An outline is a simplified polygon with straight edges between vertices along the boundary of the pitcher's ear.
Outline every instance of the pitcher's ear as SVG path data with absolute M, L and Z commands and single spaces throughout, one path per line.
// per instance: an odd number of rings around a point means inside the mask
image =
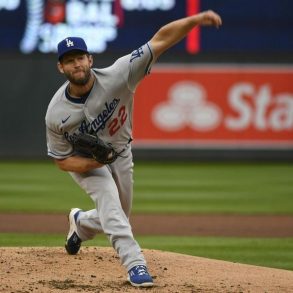
M 92 55 L 88 55 L 89 60 L 90 64 L 90 67 L 92 67 L 93 63 L 93 56 Z
M 62 64 L 59 62 L 57 63 L 57 67 L 60 73 L 64 74 L 64 72 Z

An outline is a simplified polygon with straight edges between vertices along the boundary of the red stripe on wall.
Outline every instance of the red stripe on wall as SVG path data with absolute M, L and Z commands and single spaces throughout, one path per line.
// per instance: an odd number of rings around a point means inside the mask
M 121 6 L 120 0 L 116 0 L 114 3 L 114 13 L 118 18 L 118 27 L 123 27 L 124 23 L 124 12 Z
M 186 42 L 186 48 L 187 52 L 191 54 L 195 54 L 199 52 L 200 50 L 200 30 L 199 26 L 191 30 L 191 32 L 187 35 Z M 199 13 L 200 9 L 200 0 L 186 0 L 186 12 L 187 16 L 190 16 Z

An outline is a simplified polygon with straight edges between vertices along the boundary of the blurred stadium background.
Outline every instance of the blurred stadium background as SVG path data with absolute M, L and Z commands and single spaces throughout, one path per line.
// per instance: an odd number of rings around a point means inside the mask
M 207 9 L 213 9 L 223 17 L 223 25 L 219 30 L 212 28 L 199 28 L 192 31 L 188 37 L 161 57 L 153 68 L 152 73 L 140 86 L 136 95 L 134 119 L 134 151 L 136 158 L 156 159 L 201 160 L 274 160 L 293 161 L 293 41 L 292 37 L 293 25 L 292 12 L 293 2 L 289 0 L 271 0 L 269 6 L 266 0 L 251 1 L 241 0 L 176 0 L 45 0 L 0 0 L 0 45 L 2 104 L 0 108 L 1 130 L 0 159 L 46 159 L 44 115 L 50 99 L 64 79 L 56 70 L 56 43 L 68 35 L 79 35 L 85 38 L 94 57 L 96 67 L 108 66 L 118 57 L 130 52 L 144 43 L 165 23 Z

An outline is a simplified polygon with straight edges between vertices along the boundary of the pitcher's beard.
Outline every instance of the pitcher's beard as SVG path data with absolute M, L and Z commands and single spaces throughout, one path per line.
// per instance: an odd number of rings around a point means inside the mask
M 91 69 L 87 69 L 89 70 L 85 71 L 85 74 L 83 78 L 75 78 L 73 75 L 69 74 L 65 74 L 67 78 L 72 84 L 80 86 L 83 86 L 87 84 L 91 77 Z

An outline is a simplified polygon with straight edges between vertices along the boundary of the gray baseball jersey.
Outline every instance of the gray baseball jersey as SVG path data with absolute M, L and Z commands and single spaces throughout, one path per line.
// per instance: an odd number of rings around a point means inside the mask
M 153 60 L 153 53 L 148 43 L 130 54 L 118 59 L 112 66 L 102 69 L 92 69 L 96 79 L 89 95 L 86 99 L 71 99 L 67 92 L 68 81 L 63 84 L 54 96 L 49 105 L 46 117 L 48 155 L 57 159 L 63 159 L 73 154 L 73 148 L 71 143 L 74 136 L 80 132 L 94 132 L 102 139 L 110 143 L 119 150 L 128 143 L 132 135 L 132 123 L 133 97 L 136 86 L 145 75 L 149 73 Z
M 80 212 L 76 222 L 77 232 L 82 241 L 92 239 L 97 233 L 104 232 L 109 238 L 112 245 L 117 252 L 123 265 L 129 270 L 136 265 L 145 265 L 146 262 L 139 246 L 133 236 L 128 218 L 130 214 L 133 194 L 133 166 L 131 148 L 129 142 L 132 135 L 132 116 L 134 91 L 139 82 L 149 71 L 154 60 L 150 44 L 145 44 L 140 48 L 117 60 L 112 66 L 102 69 L 92 69 L 95 79 L 93 87 L 88 96 L 77 99 L 71 98 L 67 92 L 68 82 L 64 83 L 56 93 L 48 106 L 46 118 L 48 155 L 57 159 L 64 159 L 74 154 L 71 142 L 74 136 L 81 132 L 94 132 L 105 141 L 113 144 L 117 151 L 124 149 L 123 157 L 119 157 L 114 163 L 82 173 L 69 172 L 76 183 L 80 185 L 91 198 L 95 204 L 95 209 Z

